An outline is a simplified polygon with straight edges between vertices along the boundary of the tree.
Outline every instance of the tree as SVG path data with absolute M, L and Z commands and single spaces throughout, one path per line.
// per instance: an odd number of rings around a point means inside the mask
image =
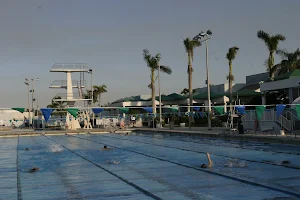
M 185 95 L 188 94 L 189 94 L 189 89 L 185 88 L 181 91 L 180 95 L 181 94 Z M 192 92 L 193 94 L 196 93 L 196 89 L 193 89 Z
M 104 83 L 103 85 L 98 85 L 100 86 L 94 85 L 93 87 L 94 91 L 93 92 L 93 100 L 94 104 L 96 102 L 98 102 L 98 105 L 101 106 L 101 95 L 102 93 L 106 93 L 107 91 L 107 87 Z
M 231 105 L 232 101 L 232 82 L 234 81 L 234 77 L 232 73 L 232 61 L 234 60 L 239 49 L 238 47 L 234 46 L 229 49 L 227 55 L 226 53 L 226 57 L 229 63 L 229 76 L 228 74 L 227 79 L 229 82 L 229 91 L 230 95 L 228 96 L 230 96 L 229 101 Z
M 181 92 L 181 94 L 185 95 L 189 93 L 189 90 L 186 88 L 184 88 Z
M 153 114 L 156 114 L 155 94 L 155 79 L 156 81 L 155 75 L 155 71 L 158 70 L 158 62 L 156 58 L 161 56 L 160 55 L 159 53 L 154 56 L 151 55 L 148 49 L 144 49 L 143 52 L 143 58 L 146 63 L 148 68 L 149 68 L 151 73 L 150 76 L 151 83 L 150 84 L 148 87 L 151 89 L 152 103 Z M 169 67 L 162 65 L 160 65 L 160 71 L 165 73 L 170 74 L 172 73 L 172 69 Z
M 63 98 L 59 96 L 56 96 L 52 99 L 51 104 L 48 105 L 47 108 L 55 108 L 56 111 L 59 112 L 62 112 L 64 107 L 65 107 L 66 103 L 66 101 L 54 101 L 56 100 L 60 100 Z M 54 114 L 52 115 L 56 115 L 57 113 L 52 113 Z M 61 116 L 62 118 L 62 114 L 60 113 L 60 114 L 58 113 Z
M 277 49 L 276 54 L 281 55 L 283 60 L 278 64 L 273 67 L 275 67 L 278 74 L 281 74 L 286 73 L 295 69 L 300 69 L 300 52 L 299 47 L 297 50 L 291 53 L 288 52 L 284 50 L 278 50 Z
M 197 47 L 201 46 L 201 42 L 200 42 L 196 40 L 190 40 L 190 38 L 187 38 L 183 41 L 185 49 L 188 55 L 188 67 L 187 71 L 188 75 L 188 79 L 189 95 L 189 104 L 188 111 L 191 112 L 191 110 L 190 106 L 193 106 L 193 97 L 192 80 L 192 76 L 193 70 L 192 65 L 194 50 Z M 189 121 L 189 127 L 191 127 L 191 121 L 193 120 L 193 116 L 191 115 L 190 114 Z
M 266 45 L 269 51 L 269 56 L 266 62 L 267 62 L 267 69 L 269 72 L 269 78 L 272 80 L 274 80 L 275 73 L 276 71 L 276 67 L 274 67 L 274 53 L 278 48 L 279 42 L 281 41 L 285 41 L 285 36 L 284 36 L 280 34 L 274 35 L 270 35 L 267 33 L 261 30 L 260 29 L 257 33 L 257 37 L 265 42 Z

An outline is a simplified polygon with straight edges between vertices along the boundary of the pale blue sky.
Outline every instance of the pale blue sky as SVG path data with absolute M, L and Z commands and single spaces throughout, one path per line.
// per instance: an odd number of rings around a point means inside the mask
M 0 13 L 0 66 L 1 70 L 0 89 L 2 94 L 0 98 L 1 107 L 27 106 L 27 91 L 23 82 L 25 77 L 40 77 L 37 90 L 40 106 L 45 106 L 50 103 L 51 98 L 64 90 L 48 89 L 49 85 L 56 79 L 65 79 L 64 74 L 50 73 L 50 68 L 55 62 L 68 63 L 76 62 L 87 63 L 94 71 L 94 84 L 107 84 L 109 92 L 104 95 L 102 102 L 112 101 L 122 97 L 140 94 L 150 94 L 150 90 L 146 86 L 150 83 L 149 72 L 142 58 L 142 49 L 147 48 L 154 54 L 158 52 L 162 53 L 162 64 L 170 66 L 174 71 L 172 75 L 162 75 L 162 93 L 180 92 L 187 84 L 187 55 L 184 50 L 183 41 L 185 37 L 193 37 L 202 30 L 212 29 L 213 39 L 209 41 L 209 62 L 212 84 L 224 83 L 228 70 L 228 65 L 225 56 L 229 48 L 236 45 L 240 50 L 233 64 L 233 71 L 237 82 L 245 82 L 245 76 L 266 71 L 263 64 L 268 55 L 268 51 L 263 42 L 258 39 L 256 35 L 259 28 L 271 33 L 283 33 L 288 39 L 280 47 L 293 51 L 300 46 L 299 41 L 300 29 L 298 25 L 300 17 L 300 0 L 212 0 L 208 1 L 196 0 L 30 0 L 1 0 Z M 193 88 L 204 86 L 205 78 L 205 51 L 204 46 L 195 50 Z

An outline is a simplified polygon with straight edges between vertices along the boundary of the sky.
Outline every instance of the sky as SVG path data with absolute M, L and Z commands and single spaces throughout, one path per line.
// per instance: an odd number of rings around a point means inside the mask
M 39 78 L 35 90 L 40 107 L 46 107 L 57 93 L 64 93 L 65 89 L 50 89 L 49 85 L 55 80 L 65 80 L 65 74 L 49 72 L 54 63 L 86 63 L 94 72 L 94 78 L 93 83 L 97 85 L 106 84 L 108 92 L 102 95 L 101 103 L 106 103 L 125 97 L 142 94 L 151 94 L 151 90 L 147 87 L 150 82 L 150 72 L 145 63 L 142 56 L 142 50 L 146 48 L 154 55 L 158 52 L 162 54 L 161 64 L 171 67 L 173 71 L 172 75 L 161 74 L 161 94 L 179 93 L 188 86 L 187 65 L 187 54 L 184 49 L 183 40 L 187 37 L 192 38 L 200 32 L 210 29 L 214 35 L 208 42 L 208 61 L 212 85 L 225 83 L 228 72 L 228 62 L 225 57 L 229 48 L 237 45 L 240 49 L 233 63 L 233 73 L 237 82 L 245 82 L 245 76 L 253 74 L 265 72 L 266 68 L 263 64 L 268 56 L 268 51 L 263 41 L 257 39 L 257 31 L 261 29 L 271 34 L 283 34 L 287 39 L 279 45 L 281 49 L 293 51 L 300 47 L 299 42 L 300 29 L 298 25 L 300 17 L 299 9 L 300 5 L 300 0 L 253 0 L 249 1 L 235 0 L 212 0 L 208 1 L 198 0 L 30 0 L 1 0 L 0 15 L 0 89 L 1 93 L 0 102 L 2 108 L 19 107 L 27 107 L 27 89 L 24 83 L 24 78 Z M 205 44 L 195 50 L 193 65 L 194 69 L 193 78 L 193 88 L 205 87 Z M 78 79 L 80 74 L 73 74 L 74 79 Z M 280 62 L 280 57 L 276 56 L 276 62 Z

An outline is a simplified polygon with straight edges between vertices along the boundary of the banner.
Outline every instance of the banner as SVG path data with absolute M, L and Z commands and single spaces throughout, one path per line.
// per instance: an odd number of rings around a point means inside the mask
M 223 115 L 224 113 L 224 106 L 218 106 L 214 107 L 214 108 L 218 114 Z
M 25 108 L 12 108 L 10 109 L 18 111 L 22 113 L 25 111 Z
M 144 110 L 150 113 L 153 113 L 153 108 L 151 107 L 143 107 Z
M 298 118 L 300 118 L 300 105 L 295 105 L 295 108 Z
M 280 116 L 286 107 L 287 106 L 283 104 L 280 104 L 276 105 L 276 115 L 279 116 Z
M 117 109 L 123 113 L 128 113 L 129 109 L 130 108 L 119 108 Z
M 245 113 L 245 106 L 240 105 L 235 107 L 238 113 L 242 115 L 246 114 Z
M 256 106 L 256 114 L 257 120 L 260 120 L 265 110 L 266 106 Z
M 93 110 L 94 114 L 98 114 L 102 112 L 103 110 L 104 112 L 104 108 L 92 108 L 92 112 Z
M 73 117 L 77 118 L 79 109 L 77 108 L 68 108 L 66 109 Z
M 199 111 L 200 109 L 200 107 L 193 107 L 194 110 Z
M 54 110 L 53 108 L 42 108 L 40 109 L 44 117 L 46 122 L 48 122 L 49 119 L 51 115 Z

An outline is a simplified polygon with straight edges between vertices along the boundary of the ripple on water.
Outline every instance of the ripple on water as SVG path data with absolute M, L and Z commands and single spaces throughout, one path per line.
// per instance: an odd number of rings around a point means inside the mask
M 53 143 L 49 144 L 49 145 L 47 149 L 48 152 L 52 152 L 56 153 L 61 152 L 64 150 L 62 146 L 54 143 Z

